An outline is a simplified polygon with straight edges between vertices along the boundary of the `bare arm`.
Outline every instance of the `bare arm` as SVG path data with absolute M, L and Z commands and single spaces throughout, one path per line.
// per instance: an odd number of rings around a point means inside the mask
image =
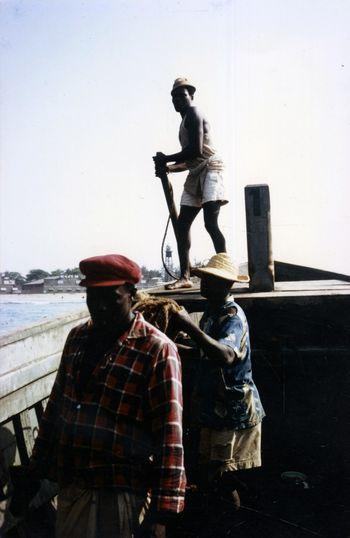
M 208 357 L 218 362 L 222 365 L 231 365 L 236 359 L 236 355 L 234 351 L 231 347 L 220 343 L 202 331 L 191 319 L 187 312 L 182 310 L 174 315 L 176 324 L 177 324 L 178 328 L 185 332 L 195 341 L 199 348 L 201 348 Z
M 171 173 L 182 172 L 188 170 L 186 163 L 180 163 L 176 164 L 171 164 L 167 166 L 167 171 Z
M 194 359 L 198 358 L 200 354 L 197 347 L 193 347 L 182 344 L 176 343 L 176 344 L 181 360 L 185 360 Z

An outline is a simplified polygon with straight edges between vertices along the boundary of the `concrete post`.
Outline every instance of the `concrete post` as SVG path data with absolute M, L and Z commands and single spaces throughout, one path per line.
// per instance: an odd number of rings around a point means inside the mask
M 272 252 L 271 226 L 270 217 L 270 198 L 268 185 L 261 184 L 259 185 L 249 185 L 245 187 L 246 224 L 247 230 L 248 264 L 248 270 L 250 278 L 249 290 L 253 291 L 272 291 L 274 288 L 274 264 Z

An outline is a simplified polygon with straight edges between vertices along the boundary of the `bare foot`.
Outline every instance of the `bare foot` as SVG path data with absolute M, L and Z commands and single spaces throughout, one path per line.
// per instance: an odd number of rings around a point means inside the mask
M 165 289 L 168 290 L 188 289 L 193 287 L 193 283 L 189 279 L 185 278 L 181 278 L 179 279 L 166 285 L 165 284 Z

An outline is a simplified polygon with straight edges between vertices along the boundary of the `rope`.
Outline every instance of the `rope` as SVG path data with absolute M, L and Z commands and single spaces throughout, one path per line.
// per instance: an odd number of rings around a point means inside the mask
M 143 291 L 136 293 L 136 302 L 133 307 L 133 310 L 136 310 L 142 314 L 146 320 L 161 331 L 165 333 L 171 329 L 170 325 L 172 316 L 175 312 L 176 313 L 183 309 L 173 300 L 169 298 L 160 298 L 151 296 Z M 173 338 L 174 340 L 175 334 Z

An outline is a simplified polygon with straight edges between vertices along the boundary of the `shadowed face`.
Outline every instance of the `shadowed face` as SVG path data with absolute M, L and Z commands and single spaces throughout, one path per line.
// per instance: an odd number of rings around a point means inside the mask
M 202 275 L 201 278 L 201 283 L 200 290 L 203 297 L 207 298 L 210 303 L 215 304 L 220 304 L 224 303 L 233 285 L 233 282 L 215 276 L 209 275 Z
M 178 88 L 172 92 L 172 99 L 173 105 L 176 111 L 180 113 L 186 111 L 189 106 L 190 108 L 193 98 L 186 87 L 180 87 Z
M 86 298 L 87 305 L 94 327 L 99 330 L 111 330 L 116 329 L 125 323 L 131 320 L 131 315 L 132 293 L 128 285 L 124 285 L 103 287 L 88 287 Z

